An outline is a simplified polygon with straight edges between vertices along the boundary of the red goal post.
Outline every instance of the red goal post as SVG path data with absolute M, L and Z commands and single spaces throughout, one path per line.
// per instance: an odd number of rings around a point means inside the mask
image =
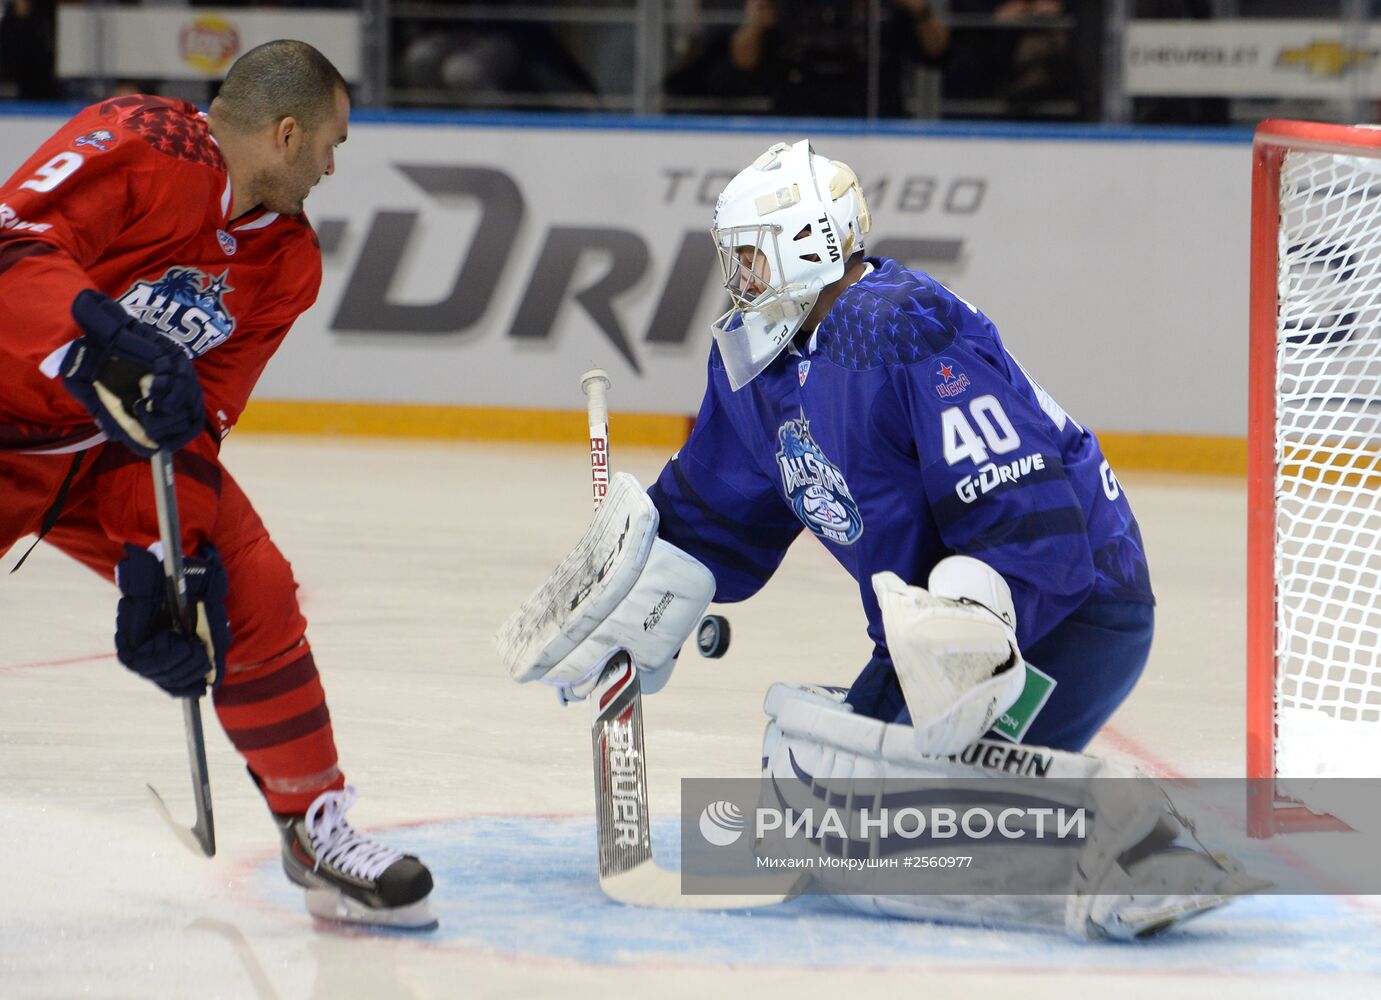
M 1338 809 L 1310 797 L 1310 791 L 1330 784 L 1318 778 L 1377 776 L 1381 761 L 1381 131 L 1371 128 L 1268 119 L 1257 128 L 1253 148 L 1250 317 L 1247 750 L 1249 834 L 1258 837 L 1293 831 L 1345 828 Z

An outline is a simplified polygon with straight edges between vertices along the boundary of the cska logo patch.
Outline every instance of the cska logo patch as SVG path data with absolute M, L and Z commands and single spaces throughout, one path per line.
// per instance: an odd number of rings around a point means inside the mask
M 933 386 L 939 397 L 943 399 L 950 399 L 958 396 L 968 389 L 971 383 L 969 377 L 957 363 L 948 358 L 937 358 L 934 373 L 941 380 Z
M 194 356 L 200 356 L 228 339 L 235 328 L 236 321 L 225 308 L 222 297 L 235 289 L 226 284 L 228 270 L 213 278 L 196 269 L 175 267 L 167 270 L 161 278 L 152 282 L 138 282 L 119 298 L 120 305 L 132 316 L 154 327 L 181 344 Z
M 808 422 L 803 417 L 799 420 L 789 420 L 780 427 L 778 435 L 781 446 L 777 458 L 784 489 L 797 517 L 818 537 L 843 545 L 851 545 L 861 536 L 864 527 L 860 511 L 841 472 L 826 456 L 810 434 Z

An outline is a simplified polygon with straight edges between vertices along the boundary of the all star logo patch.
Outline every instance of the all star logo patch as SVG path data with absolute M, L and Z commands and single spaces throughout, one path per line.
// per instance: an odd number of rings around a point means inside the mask
M 194 268 L 175 267 L 168 269 L 158 280 L 137 282 L 119 298 L 119 303 L 130 315 L 159 330 L 182 345 L 194 356 L 199 356 L 228 340 L 237 322 L 224 306 L 223 297 L 234 290 L 227 284 L 228 270 L 214 277 Z
M 807 528 L 823 539 L 844 545 L 851 545 L 861 536 L 864 527 L 860 510 L 841 472 L 828 458 L 810 433 L 808 421 L 789 420 L 780 427 L 778 436 L 781 447 L 777 455 L 784 490 L 797 516 Z

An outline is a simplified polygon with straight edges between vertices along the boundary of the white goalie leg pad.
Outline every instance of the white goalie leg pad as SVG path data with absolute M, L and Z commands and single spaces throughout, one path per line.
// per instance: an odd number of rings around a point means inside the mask
M 872 582 L 880 606 L 888 649 L 913 721 L 912 736 L 921 752 L 931 755 L 954 754 L 984 734 L 1020 696 L 1026 681 L 1025 665 L 1014 637 L 1015 616 L 1009 590 L 999 574 L 977 559 L 955 555 L 939 562 L 930 576 L 931 591 L 908 585 L 890 571 L 873 575 Z
M 695 558 L 657 537 L 658 512 L 636 479 L 625 472 L 612 476 L 609 490 L 585 535 L 540 588 L 508 619 L 495 637 L 496 648 L 514 680 L 523 683 L 536 680 L 562 689 L 570 697 L 584 697 L 594 685 L 605 663 L 622 648 L 628 650 L 643 676 L 643 691 L 656 691 L 666 682 L 674 657 L 703 616 L 715 589 L 713 574 Z
M 859 779 L 941 779 L 968 801 L 996 801 L 1012 792 L 1087 813 L 1086 835 L 1068 846 L 1022 846 L 998 839 L 966 843 L 962 851 L 975 857 L 962 893 L 939 895 L 888 893 L 890 875 L 880 868 L 875 886 L 869 886 L 856 872 L 836 875 L 827 867 L 815 874 L 821 887 L 839 893 L 842 903 L 864 912 L 913 919 L 1065 931 L 1078 939 L 1131 938 L 1154 933 L 1216 907 L 1260 886 L 1229 860 L 1206 851 L 1160 787 L 1131 768 L 1086 755 L 983 739 L 954 755 L 922 755 L 905 727 L 855 715 L 841 699 L 823 689 L 776 683 L 769 691 L 763 708 L 769 717 L 764 738 L 764 804 L 803 810 L 829 802 L 856 809 L 868 807 L 870 787 L 850 784 Z M 1070 882 L 1059 892 L 1047 892 L 1041 873 L 1052 870 L 1056 851 L 1062 851 Z M 775 838 L 761 849 L 799 857 L 815 849 L 806 840 Z M 874 832 L 869 840 L 850 845 L 846 857 L 885 856 Z M 1038 885 L 1043 891 L 1015 895 L 1013 886 Z M 860 884 L 878 891 L 860 894 Z
M 1211 852 L 1199 839 L 1191 822 L 1165 797 L 1164 809 L 1151 830 L 1136 840 L 1126 835 L 1095 837 L 1087 852 L 1087 877 L 1079 893 L 1070 899 L 1066 915 L 1067 931 L 1076 936 L 1129 940 L 1151 937 L 1227 904 L 1241 896 L 1268 889 L 1272 883 L 1249 874 L 1236 859 L 1222 852 Z

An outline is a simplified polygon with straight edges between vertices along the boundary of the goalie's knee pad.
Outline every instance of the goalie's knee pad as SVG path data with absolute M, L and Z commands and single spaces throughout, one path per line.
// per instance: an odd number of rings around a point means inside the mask
M 977 559 L 955 555 L 939 562 L 930 575 L 930 590 L 909 586 L 892 572 L 878 573 L 871 579 L 881 610 L 886 641 L 913 723 L 915 744 L 922 752 L 933 755 L 954 754 L 981 736 L 1018 700 L 1025 685 L 1025 665 L 1015 639 L 1015 613 L 1009 589 L 999 574 Z
M 496 645 L 514 680 L 521 683 L 536 680 L 562 690 L 567 698 L 583 698 L 594 686 L 606 662 L 620 650 L 628 650 L 641 673 L 644 692 L 658 691 L 668 678 L 675 656 L 699 623 L 715 591 L 714 577 L 702 563 L 657 535 L 658 512 L 636 479 L 625 472 L 613 475 L 609 491 L 581 541 L 541 587 L 508 620 L 496 636 Z
M 768 718 L 763 747 L 763 805 L 800 812 L 829 805 L 852 811 L 890 796 L 922 790 L 931 798 L 1001 809 L 1020 798 L 1085 813 L 1081 835 L 1066 842 L 1027 845 L 992 836 L 966 840 L 962 853 L 973 856 L 972 880 L 959 883 L 964 891 L 943 894 L 898 891 L 896 872 L 881 868 L 875 882 L 827 864 L 815 870 L 817 884 L 857 910 L 906 918 L 1062 930 L 1080 939 L 1140 937 L 1163 930 L 1261 886 L 1228 859 L 1208 853 L 1159 786 L 1128 767 L 1081 754 L 981 739 L 957 755 L 931 756 L 919 752 L 907 726 L 855 715 L 834 689 L 776 683 L 763 703 Z M 800 858 L 813 854 L 849 858 L 920 858 L 937 850 L 935 842 L 903 840 L 900 850 L 876 821 L 856 840 L 828 845 L 778 833 L 759 842 L 760 853 Z

